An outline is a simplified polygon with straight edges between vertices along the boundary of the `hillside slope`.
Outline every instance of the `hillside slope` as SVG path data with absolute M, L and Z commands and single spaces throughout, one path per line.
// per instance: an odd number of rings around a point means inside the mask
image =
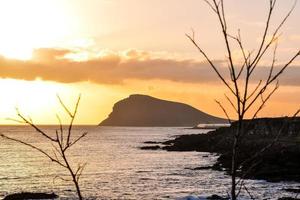
M 129 97 L 118 102 L 114 105 L 113 110 L 107 118 L 98 125 L 103 126 L 137 126 L 160 127 L 158 126 L 167 127 L 175 126 L 182 127 L 187 127 L 194 126 L 200 123 L 226 123 L 227 120 L 220 118 L 215 117 L 198 110 L 186 104 L 175 102 L 158 99 L 150 96 L 144 95 L 137 95 L 130 95 Z

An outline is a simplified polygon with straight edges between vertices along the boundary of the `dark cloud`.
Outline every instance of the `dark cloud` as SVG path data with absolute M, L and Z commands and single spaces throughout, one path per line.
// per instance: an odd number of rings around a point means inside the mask
M 191 83 L 214 83 L 219 82 L 216 75 L 206 62 L 198 62 L 191 60 L 181 60 L 157 58 L 151 58 L 149 53 L 132 50 L 123 55 L 108 53 L 96 59 L 78 62 L 63 57 L 72 52 L 68 50 L 60 49 L 39 49 L 34 52 L 32 60 L 24 61 L 0 57 L 0 78 L 9 78 L 29 80 L 33 80 L 39 78 L 46 80 L 67 83 L 86 81 L 102 84 L 121 84 L 126 80 L 130 79 L 145 80 L 151 80 L 156 79 L 173 81 Z M 288 85 L 300 85 L 300 67 L 294 66 L 287 70 L 280 83 Z M 216 65 L 220 66 L 220 72 L 226 74 L 227 70 L 222 61 L 215 61 Z M 268 70 L 261 66 L 258 72 L 257 79 Z

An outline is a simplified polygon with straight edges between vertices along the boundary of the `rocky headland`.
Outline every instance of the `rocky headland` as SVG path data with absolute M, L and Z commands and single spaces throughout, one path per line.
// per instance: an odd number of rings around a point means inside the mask
M 247 127 L 238 145 L 238 161 L 240 168 L 238 175 L 245 178 L 256 179 L 263 179 L 269 181 L 295 181 L 300 182 L 300 118 L 264 118 L 262 119 L 256 119 L 252 121 L 244 121 L 244 127 Z M 164 142 L 159 145 L 156 144 L 152 149 L 162 149 L 170 151 L 194 151 L 218 153 L 220 156 L 217 162 L 210 168 L 220 170 L 225 170 L 230 174 L 231 166 L 231 160 L 233 139 L 233 135 L 235 132 L 237 123 L 233 123 L 230 127 L 223 127 L 205 134 L 185 135 L 179 136 L 175 139 Z M 148 148 L 144 146 L 144 149 L 151 149 L 148 144 Z
M 108 118 L 103 121 L 98 125 L 103 126 L 122 126 L 155 127 L 191 127 L 195 126 L 200 123 L 205 124 L 210 124 L 227 123 L 227 120 L 210 115 L 199 110 L 189 105 L 182 103 L 169 101 L 160 99 L 145 95 L 135 94 L 128 97 L 116 103 L 113 107 L 113 111 L 109 114 Z

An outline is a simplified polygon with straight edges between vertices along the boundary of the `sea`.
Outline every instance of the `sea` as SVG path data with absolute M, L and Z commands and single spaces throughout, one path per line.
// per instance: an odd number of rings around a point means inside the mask
M 145 141 L 165 141 L 174 138 L 179 135 L 205 133 L 210 130 L 191 129 L 175 127 L 168 128 L 156 127 L 110 127 L 88 126 L 74 126 L 71 140 L 88 131 L 88 135 L 71 148 L 67 153 L 74 169 L 80 164 L 87 164 L 79 181 L 84 199 L 116 199 L 134 200 L 173 199 L 181 199 L 188 196 L 207 196 L 213 194 L 226 196 L 230 191 L 230 178 L 225 172 L 208 169 L 204 170 L 192 170 L 197 167 L 212 166 L 216 161 L 219 155 L 205 152 L 169 152 L 162 150 L 141 150 L 140 147 L 146 146 Z M 69 179 L 68 172 L 34 149 L 15 142 L 0 138 L 0 198 L 12 193 L 23 192 L 53 192 L 59 195 L 59 199 L 76 199 L 76 192 L 73 184 Z M 293 194 L 282 190 L 288 188 L 298 187 L 300 183 L 290 182 L 271 183 L 263 180 L 246 180 L 245 183 L 252 196 L 256 199 L 275 199 L 285 196 L 296 196 Z M 0 126 L 0 133 L 32 144 L 48 152 L 53 154 L 53 146 L 30 127 L 26 126 Z M 54 134 L 59 127 L 53 126 L 42 126 L 41 129 L 50 134 Z M 247 192 L 242 191 L 240 199 L 251 199 Z

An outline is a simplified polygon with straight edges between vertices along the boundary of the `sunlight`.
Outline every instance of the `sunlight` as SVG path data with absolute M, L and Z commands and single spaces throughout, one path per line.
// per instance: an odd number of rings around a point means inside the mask
M 0 79 L 0 90 L 3 95 L 0 100 L 0 121 L 5 124 L 14 123 L 5 119 L 8 118 L 15 118 L 16 114 L 15 108 L 19 108 L 21 112 L 34 118 L 45 123 L 47 118 L 55 116 L 55 113 L 59 111 L 56 110 L 57 104 L 56 94 L 60 94 L 72 96 L 72 91 L 71 89 L 52 82 L 46 82 L 38 80 L 34 81 L 25 81 L 10 79 Z M 68 99 L 66 102 L 67 103 L 71 102 Z
M 31 55 L 34 48 L 39 48 L 45 46 L 54 46 L 64 37 L 72 31 L 71 25 L 68 14 L 62 6 L 58 6 L 57 1 L 44 1 L 28 0 L 24 1 L 12 0 L 7 1 L 0 1 L 0 25 L 1 29 L 0 36 L 0 54 L 6 57 L 25 60 L 31 58 Z
M 6 118 L 16 118 L 16 112 L 15 108 L 18 108 L 21 113 L 32 118 L 36 124 L 57 124 L 56 114 L 59 114 L 64 124 L 69 122 L 68 117 L 60 105 L 56 96 L 58 93 L 68 108 L 72 109 L 75 102 L 79 94 L 82 96 L 77 119 L 74 124 L 98 124 L 101 120 L 105 119 L 110 112 L 114 103 L 128 95 L 126 92 L 108 89 L 107 87 L 94 84 L 88 82 L 84 82 L 72 84 L 62 84 L 54 82 L 39 80 L 30 81 L 10 79 L 0 79 L 0 89 L 1 93 L 0 104 L 0 124 L 17 124 L 17 123 Z

